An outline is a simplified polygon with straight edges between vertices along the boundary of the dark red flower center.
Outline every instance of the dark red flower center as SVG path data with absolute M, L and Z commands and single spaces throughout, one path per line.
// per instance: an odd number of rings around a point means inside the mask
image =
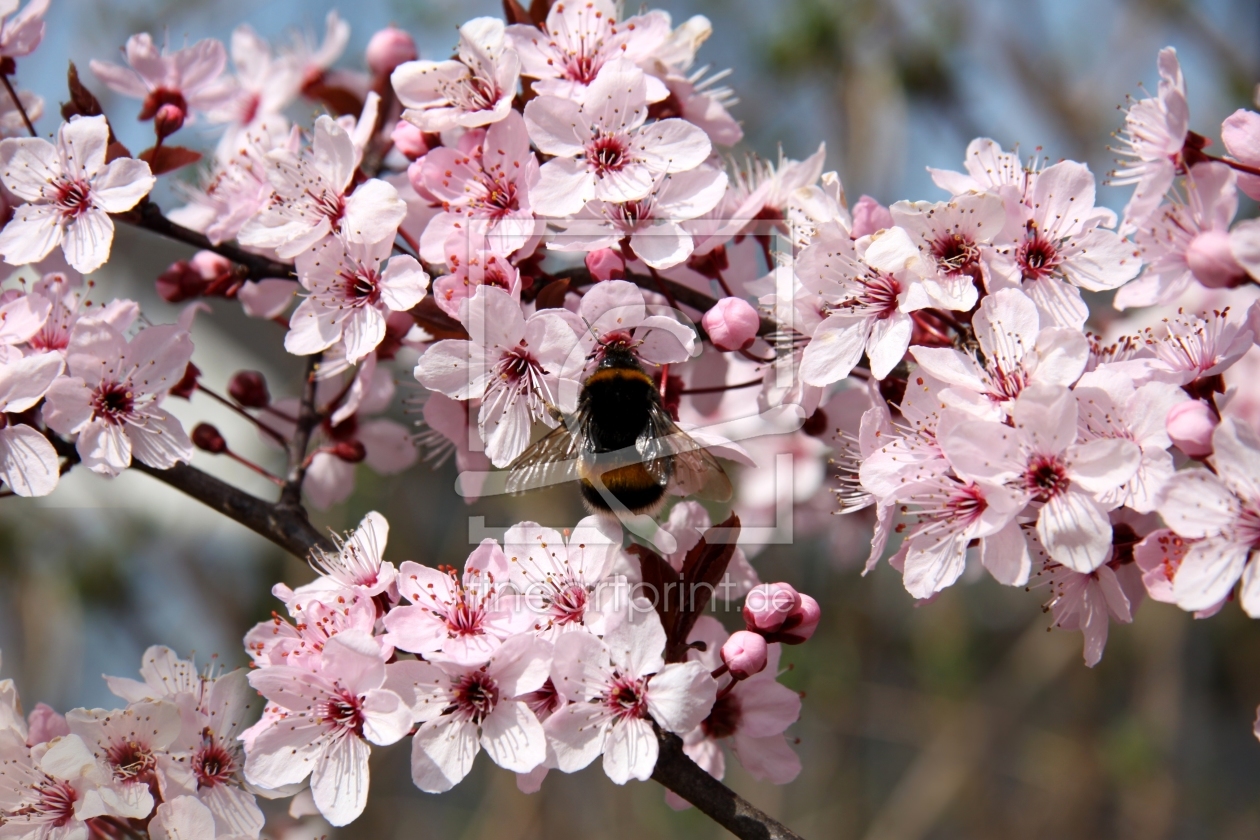
M 120 425 L 133 413 L 135 404 L 134 395 L 123 383 L 115 382 L 101 384 L 95 392 L 91 403 L 94 414 L 112 425 Z

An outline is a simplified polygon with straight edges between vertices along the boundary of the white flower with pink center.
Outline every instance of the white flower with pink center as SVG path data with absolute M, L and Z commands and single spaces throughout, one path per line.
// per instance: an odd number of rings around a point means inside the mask
M 212 122 L 228 124 L 216 152 L 218 160 L 225 160 L 238 152 L 241 138 L 271 132 L 287 133 L 288 124 L 282 113 L 298 95 L 302 81 L 300 69 L 290 56 L 275 56 L 269 43 L 258 35 L 248 24 L 240 24 L 232 32 L 229 48 L 233 63 L 233 94 L 209 116 Z
M 1115 290 L 1137 276 L 1143 264 L 1133 245 L 1101 225 L 1115 214 L 1095 206 L 1095 178 L 1086 165 L 1066 160 L 1040 171 L 1025 198 L 1023 228 L 1013 246 L 996 248 L 991 265 L 995 274 L 995 285 L 1015 285 L 1030 296 L 1047 319 L 1061 326 L 1081 330 L 1088 316 L 1088 309 L 1079 292 Z
M 71 336 L 78 321 L 83 318 L 105 321 L 122 333 L 129 330 L 139 315 L 139 305 L 133 300 L 115 299 L 96 309 L 89 309 L 80 283 L 59 272 L 46 274 L 34 284 L 28 305 L 37 307 L 36 311 L 41 311 L 44 305 L 38 300 L 51 301 L 51 308 L 41 327 L 27 339 L 27 350 L 39 353 L 55 352 L 64 355 L 70 343 Z M 7 338 L 18 324 L 27 323 L 28 316 L 23 311 L 23 318 L 19 321 L 12 312 L 0 320 L 0 350 L 8 343 Z M 10 306 L 18 307 L 12 303 L 0 308 L 0 313 L 8 311 Z
M 507 28 L 508 39 L 520 56 L 523 75 L 535 79 L 533 86 L 536 94 L 576 100 L 582 97 L 608 63 L 624 59 L 643 66 L 651 61 L 654 52 L 663 46 L 670 35 L 670 16 L 662 11 L 654 10 L 618 22 L 618 6 L 611 0 L 566 0 L 551 5 L 546 21 L 539 27 L 518 23 Z M 647 77 L 647 101 L 656 102 L 666 99 L 669 93 L 663 82 L 655 77 Z
M 937 282 L 961 303 L 969 303 L 963 308 L 970 309 L 977 299 L 976 289 L 989 287 L 989 268 L 986 256 L 987 248 L 1002 232 L 1007 220 L 1006 209 L 1000 196 L 988 193 L 960 195 L 949 202 L 896 202 L 889 209 L 893 222 L 908 232 L 924 254 L 937 265 L 940 278 Z
M 751 677 L 735 682 L 728 676 L 721 677 L 719 694 L 711 710 L 699 726 L 684 735 L 684 751 L 699 765 L 717 779 L 725 778 L 726 761 L 722 746 L 728 745 L 742 766 L 755 778 L 786 785 L 799 775 L 801 764 L 784 731 L 799 719 L 802 695 L 777 682 L 782 645 L 769 644 L 766 667 Z M 730 634 L 713 616 L 700 616 L 687 641 L 705 643 L 705 649 L 692 648 L 687 655 L 712 671 L 722 666 L 721 648 Z M 676 807 L 685 802 L 670 792 L 666 800 Z
M 1165 319 L 1159 328 L 1145 330 L 1145 347 L 1153 355 L 1135 360 L 1126 365 L 1136 379 L 1143 376 L 1182 385 L 1221 374 L 1248 352 L 1254 343 L 1255 336 L 1249 316 L 1247 320 L 1230 317 L 1231 309 L 1227 308 L 1197 315 L 1180 311 L 1175 315 Z
M 323 650 L 330 639 L 343 632 L 354 631 L 372 634 L 380 611 L 377 599 L 361 590 L 333 589 L 299 595 L 283 584 L 276 584 L 271 592 L 285 603 L 294 622 L 287 621 L 274 611 L 271 620 L 258 623 L 246 635 L 244 642 L 255 666 L 286 665 L 315 671 L 319 669 Z
M 124 709 L 75 709 L 66 714 L 66 721 L 72 734 L 81 738 L 98 762 L 108 770 L 120 797 L 135 806 L 136 817 L 148 816 L 154 806 L 150 787 L 157 785 L 159 759 L 177 739 L 181 730 L 181 712 L 179 706 L 166 700 L 133 702 Z
M 59 478 L 59 458 L 48 439 L 36 429 L 9 416 L 27 411 L 37 405 L 63 370 L 64 362 L 57 353 L 43 353 L 29 356 L 0 366 L 0 479 L 18 496 L 41 496 L 49 494 L 56 488 Z
M 227 62 L 227 53 L 223 43 L 216 39 L 205 39 L 173 52 L 165 48 L 159 49 L 147 32 L 130 36 L 125 47 L 124 54 L 128 67 L 95 60 L 89 62 L 93 72 L 113 90 L 124 95 L 144 100 L 139 119 L 164 118 L 174 125 L 172 131 L 192 120 L 193 112 L 204 113 L 222 106 L 234 92 L 230 79 L 221 78 Z M 166 113 L 158 114 L 164 108 L 168 109 Z
M 1046 324 L 1033 300 L 1018 289 L 1003 289 L 985 297 L 972 321 L 982 360 L 954 348 L 916 346 L 912 352 L 921 369 L 948 386 L 939 393 L 942 402 L 988 419 L 1001 420 L 1009 410 L 1010 404 L 1029 384 L 1070 385 L 1082 375 L 1089 357 L 1089 343 L 1080 331 Z
M 824 318 L 814 329 L 801 358 L 801 377 L 806 384 L 819 387 L 844 379 L 865 355 L 869 358 L 872 375 L 881 380 L 905 357 L 914 327 L 910 312 L 943 304 L 935 296 L 935 267 L 925 260 L 907 232 L 897 227 L 875 235 L 859 261 L 851 240 L 840 227 L 831 227 L 802 253 L 795 266 L 796 276 Z
M 1189 112 L 1184 79 L 1174 47 L 1166 47 L 1160 51 L 1157 63 L 1161 79 L 1156 96 L 1142 99 L 1129 105 L 1119 140 L 1121 145 L 1116 151 L 1124 158 L 1117 170 L 1110 173 L 1110 184 L 1118 186 L 1134 184 L 1136 189 L 1125 209 L 1121 231 L 1129 234 L 1145 222 L 1156 209 L 1176 176 L 1189 131 Z
M 699 353 L 695 329 L 669 315 L 652 313 L 647 306 L 642 289 L 625 280 L 608 280 L 597 283 L 583 295 L 578 313 L 585 328 L 579 336 L 584 355 L 575 354 L 567 360 L 566 369 L 582 368 L 587 372 L 594 370 L 608 348 L 615 346 L 629 350 L 645 365 L 656 366 L 686 362 Z
M 479 286 L 492 286 L 507 292 L 519 305 L 521 290 L 520 270 L 506 256 L 491 249 L 486 241 L 470 230 L 451 230 L 444 248 L 446 264 L 451 273 L 435 278 L 432 290 L 437 307 L 458 321 L 466 300 L 470 298 Z
M 424 298 L 428 289 L 429 277 L 415 258 L 404 254 L 391 257 L 393 234 L 383 240 L 355 241 L 344 235 L 329 236 L 319 245 L 299 255 L 295 264 L 301 285 L 309 292 L 290 318 L 290 329 L 285 340 L 285 350 L 296 355 L 308 355 L 325 350 L 340 341 L 344 343 L 346 362 L 355 364 L 376 349 L 385 336 L 387 316 L 392 312 L 410 310 Z
M 531 616 L 521 609 L 517 598 L 507 585 L 509 581 L 509 565 L 499 545 L 493 539 L 486 539 L 468 557 L 462 577 L 449 567 L 434 569 L 409 561 L 403 563 L 399 572 L 399 590 L 412 604 L 391 609 L 383 619 L 391 642 L 399 649 L 423 655 L 431 661 L 448 661 L 464 665 L 479 665 L 487 661 L 504 640 L 529 629 Z
M 601 634 L 606 630 L 618 597 L 627 594 L 612 574 L 621 549 L 621 527 L 593 515 L 580 520 L 568 536 L 532 522 L 525 522 L 512 526 L 504 536 L 504 550 L 513 587 L 522 598 L 535 632 L 552 639 L 568 630 L 580 629 Z
M 509 465 L 528 446 L 533 422 L 539 420 L 554 427 L 558 422 L 552 414 L 553 407 L 565 413 L 575 410 L 578 386 L 576 374 L 560 375 L 565 361 L 570 361 L 579 340 L 568 320 L 553 310 L 539 310 L 526 319 L 519 304 L 507 293 L 493 286 L 482 286 L 463 304 L 461 321 L 467 326 L 471 341 L 444 340 L 430 346 L 415 368 L 416 379 L 425 387 L 459 400 L 481 399 L 478 424 L 488 457 L 496 467 Z
M 547 755 L 547 742 L 542 725 L 525 697 L 543 688 L 551 665 L 551 644 L 531 636 L 515 636 L 496 649 L 485 664 L 473 665 L 444 662 L 437 666 L 424 662 L 403 661 L 393 666 L 388 685 L 408 700 L 416 720 L 421 723 L 413 739 L 411 765 L 413 783 L 424 792 L 439 793 L 451 789 L 468 774 L 478 753 L 484 748 L 496 765 L 517 773 L 528 773 L 543 763 Z
M 530 196 L 537 214 L 560 217 L 576 214 L 591 199 L 617 203 L 642 200 L 649 194 L 659 175 L 689 171 L 704 162 L 712 148 L 705 131 L 680 119 L 666 119 L 647 124 L 646 75 L 629 61 L 617 60 L 605 64 L 580 100 L 555 96 L 540 96 L 527 103 L 524 114 L 530 137 L 541 152 L 554 157 L 540 169 L 540 179 Z
M 1173 595 L 1178 606 L 1187 611 L 1207 610 L 1226 598 L 1241 577 L 1243 583 L 1238 597 L 1245 612 L 1252 617 L 1260 617 L 1260 569 L 1252 554 L 1260 544 L 1260 438 L 1252 428 L 1234 418 L 1228 418 L 1215 428 L 1212 439 L 1214 453 L 1210 459 L 1216 473 L 1200 467 L 1176 473 L 1163 487 L 1156 507 L 1161 517 L 1178 536 L 1192 541 L 1173 579 Z
M 474 129 L 461 137 L 456 147 L 443 146 L 428 152 L 420 165 L 418 183 L 441 204 L 443 212 L 428 223 L 421 241 L 421 252 L 437 257 L 453 234 L 460 232 L 466 240 L 479 244 L 483 241 L 489 250 L 506 256 L 523 247 L 536 233 L 530 195 L 539 178 L 539 164 L 532 151 L 524 120 L 518 112 L 510 111 L 506 117 L 485 129 Z
M 0 57 L 17 58 L 31 54 L 41 42 L 45 31 L 45 24 L 43 17 L 49 7 L 51 0 L 30 0 L 19 13 L 17 0 L 7 0 L 0 7 L 0 17 L 4 18 L 0 26 Z
M 84 319 L 77 324 L 66 352 L 68 374 L 54 382 L 48 393 L 43 417 L 48 426 L 60 434 L 77 436 L 75 445 L 85 467 L 105 475 L 116 475 L 131 464 L 133 457 L 152 467 L 166 469 L 192 458 L 192 444 L 179 421 L 159 407 L 168 390 L 183 377 L 194 347 L 186 330 L 174 325 L 153 326 L 140 331 L 130 342 L 108 322 Z
M 442 132 L 460 127 L 472 128 L 500 121 L 510 115 L 519 80 L 521 60 L 505 38 L 505 24 L 497 18 L 480 17 L 461 25 L 457 58 L 438 62 L 426 60 L 409 61 L 398 66 L 391 74 L 391 81 L 399 100 L 404 107 L 403 118 L 426 132 Z
M 109 132 L 104 116 L 74 118 L 60 127 L 56 145 L 40 138 L 11 138 L 0 140 L 0 179 L 9 190 L 27 203 L 16 208 L 13 218 L 0 233 L 0 252 L 11 266 L 40 261 L 60 244 L 69 265 L 87 275 L 108 261 L 115 228 L 109 214 L 129 211 L 151 191 L 155 181 L 146 162 L 123 157 L 105 164 Z
M 1144 594 L 1137 566 L 1132 563 L 1119 564 L 1115 569 L 1106 563 L 1090 573 L 1080 573 L 1050 562 L 1040 574 L 1038 583 L 1051 585 L 1051 598 L 1045 605 L 1053 617 L 1053 627 L 1065 630 L 1080 630 L 1084 641 L 1083 656 L 1087 667 L 1094 667 L 1101 659 L 1108 636 L 1111 620 L 1130 624 Z
M 555 688 L 571 702 L 549 717 L 544 726 L 558 769 L 568 774 L 583 769 L 602 753 L 604 771 L 615 784 L 624 784 L 631 779 L 648 780 L 655 766 L 659 749 L 653 721 L 666 731 L 685 734 L 701 724 L 713 708 L 718 685 L 701 662 L 664 664 L 665 633 L 656 612 L 629 614 L 601 639 L 587 632 L 562 633 L 555 642 L 551 675 Z
M 1229 227 L 1238 207 L 1235 172 L 1224 164 L 1200 163 L 1192 168 L 1185 181 L 1185 195 L 1159 207 L 1140 225 L 1134 238 L 1146 267 L 1142 275 L 1118 291 L 1114 303 L 1118 309 L 1171 303 L 1185 293 L 1195 280 L 1208 287 L 1229 286 L 1245 280 L 1246 272 L 1234 256 Z M 1238 234 L 1245 236 L 1245 227 Z
M 89 828 L 85 821 L 96 817 L 109 816 L 127 819 L 144 819 L 153 808 L 153 798 L 145 788 L 143 799 L 131 799 L 132 789 L 125 789 L 113 781 L 109 770 L 77 735 L 65 735 L 29 748 L 20 733 L 12 729 L 0 730 L 0 764 L 5 770 L 0 776 L 0 817 L 5 835 L 33 840 L 66 840 L 89 837 Z
M 1027 503 L 1037 503 L 1037 534 L 1053 560 L 1075 571 L 1089 573 L 1109 559 L 1113 534 L 1107 512 L 1112 506 L 1098 500 L 1130 480 L 1140 466 L 1141 450 L 1133 441 L 1119 438 L 1102 438 L 1078 442 L 1078 406 L 1073 392 L 1062 386 L 1035 384 L 1026 386 L 1014 402 L 1011 412 L 1014 427 L 992 421 L 973 419 L 955 424 L 939 437 L 941 448 L 957 474 L 965 481 L 1002 483 L 1016 495 L 1015 514 Z
M 707 166 L 701 166 L 686 172 L 661 176 L 644 199 L 621 203 L 592 201 L 572 219 L 560 222 L 548 241 L 548 249 L 564 251 L 586 251 L 615 247 L 627 239 L 633 255 L 654 269 L 666 269 L 684 262 L 694 251 L 693 235 L 680 223 L 692 220 L 712 210 L 725 195 L 729 178 L 723 171 Z
M 263 719 L 241 735 L 246 745 L 245 779 L 263 789 L 277 789 L 309 779 L 314 802 L 322 815 L 334 826 L 346 825 L 358 817 L 366 805 L 369 781 L 368 762 L 372 744 L 383 746 L 395 743 L 407 734 L 412 722 L 412 712 L 399 695 L 384 688 L 387 672 L 378 643 L 365 633 L 348 630 L 329 640 L 323 649 L 318 673 L 290 666 L 268 666 L 249 673 L 249 683 L 272 703 Z
M 391 242 L 408 211 L 393 185 L 379 179 L 369 179 L 348 192 L 362 155 L 348 131 L 329 116 L 320 116 L 315 123 L 312 149 L 308 155 L 300 155 L 284 148 L 274 149 L 267 154 L 267 174 L 274 191 L 266 208 L 239 231 L 238 239 L 243 246 L 274 249 L 281 259 L 293 259 L 331 234 L 342 234 L 351 243 Z
M 373 511 L 366 514 L 356 529 L 345 539 L 332 535 L 337 551 L 331 552 L 315 549 L 311 551 L 310 564 L 322 575 L 317 580 L 293 590 L 297 597 L 326 594 L 330 591 L 343 589 L 360 590 L 366 595 L 373 598 L 383 595 L 393 601 L 397 601 L 397 571 L 392 563 L 383 559 L 389 533 L 388 521 L 381 514 Z

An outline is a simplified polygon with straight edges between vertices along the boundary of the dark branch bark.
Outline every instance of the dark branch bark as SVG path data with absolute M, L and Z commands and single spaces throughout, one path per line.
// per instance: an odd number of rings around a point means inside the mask
M 281 262 L 249 252 L 231 243 L 213 244 L 204 235 L 176 224 L 163 215 L 159 206 L 150 201 L 145 201 L 134 210 L 118 215 L 114 218 L 172 239 L 183 242 L 199 249 L 213 251 L 245 268 L 245 279 L 258 280 L 266 278 L 297 279 L 293 264 Z
M 742 840 L 803 840 L 798 835 L 739 796 L 701 768 L 684 752 L 681 738 L 671 733 L 658 732 L 659 754 L 652 778 L 687 801 Z
M 306 372 L 295 430 L 288 447 L 288 465 L 285 477 L 285 485 L 278 502 L 279 507 L 301 511 L 301 489 L 307 469 L 307 451 L 313 429 L 319 424 L 321 418 L 315 404 L 317 387 L 316 374 L 323 353 L 316 353 L 308 358 Z

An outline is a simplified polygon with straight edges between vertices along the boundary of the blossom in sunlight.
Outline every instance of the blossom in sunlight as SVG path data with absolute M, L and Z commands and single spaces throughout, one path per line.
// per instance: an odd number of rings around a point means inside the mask
M 87 275 L 108 261 L 115 227 L 109 214 L 129 211 L 152 190 L 155 181 L 146 162 L 124 157 L 105 163 L 109 131 L 104 117 L 75 117 L 60 127 L 56 145 L 40 138 L 8 138 L 0 141 L 0 179 L 9 190 L 28 203 L 17 207 L 13 218 L 0 233 L 0 252 L 11 266 L 40 261 L 60 244 L 68 262 L 76 270 Z

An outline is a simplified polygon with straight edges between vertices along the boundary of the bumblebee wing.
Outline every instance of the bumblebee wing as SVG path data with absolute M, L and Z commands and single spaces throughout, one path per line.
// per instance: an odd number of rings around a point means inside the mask
M 714 501 L 728 501 L 732 495 L 732 486 L 724 470 L 714 457 L 696 441 L 676 425 L 664 410 L 651 412 L 647 428 L 636 441 L 636 446 L 644 462 L 645 467 L 662 485 L 669 484 L 681 495 L 693 496 Z
M 528 448 L 507 468 L 506 489 L 508 493 L 518 493 L 559 483 L 578 480 L 578 460 L 581 448 L 581 436 L 572 432 L 563 424 L 551 431 Z

